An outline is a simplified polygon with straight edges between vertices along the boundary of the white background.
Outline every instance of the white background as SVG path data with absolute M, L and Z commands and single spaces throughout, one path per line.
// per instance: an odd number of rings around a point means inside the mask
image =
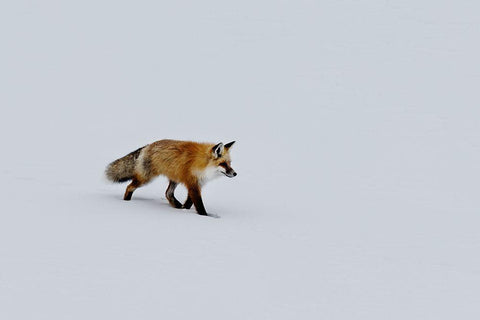
M 17 0 L 0 3 L 0 175 L 0 319 L 478 319 L 480 315 L 480 201 L 478 195 L 480 185 L 479 6 L 476 1 L 117 1 L 37 1 Z M 163 195 L 168 181 L 163 177 L 136 192 L 131 202 L 122 201 L 125 185 L 110 185 L 103 177 L 103 169 L 110 162 L 143 145 L 164 138 L 217 142 L 238 141 L 232 150 L 233 166 L 239 175 L 233 179 L 221 178 L 206 186 L 203 196 L 207 211 L 220 216 L 220 220 L 169 207 Z M 185 190 L 179 189 L 178 197 L 184 200 Z

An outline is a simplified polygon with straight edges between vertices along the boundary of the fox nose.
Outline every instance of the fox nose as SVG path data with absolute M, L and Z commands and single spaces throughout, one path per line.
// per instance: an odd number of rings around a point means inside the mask
M 237 176 L 237 173 L 235 172 L 234 171 L 233 176 Z

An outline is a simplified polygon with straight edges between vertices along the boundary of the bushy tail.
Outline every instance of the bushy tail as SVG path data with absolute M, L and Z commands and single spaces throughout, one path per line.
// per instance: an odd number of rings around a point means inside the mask
M 105 171 L 106 176 L 110 181 L 119 183 L 127 181 L 132 179 L 134 174 L 136 160 L 137 160 L 139 156 L 141 151 L 145 147 L 143 147 L 136 150 L 121 158 L 114 161 L 108 165 Z

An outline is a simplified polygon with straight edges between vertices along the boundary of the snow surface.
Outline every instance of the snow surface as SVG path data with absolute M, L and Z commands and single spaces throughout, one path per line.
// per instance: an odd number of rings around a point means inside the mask
M 1 206 L 0 221 L 0 319 L 480 319 L 480 199 L 480 89 L 480 18 L 478 1 L 340 1 L 336 0 L 316 1 L 39 1 L 15 0 L 0 3 Z M 239 175 L 234 179 L 220 178 L 204 188 L 206 210 L 221 217 L 216 219 L 169 207 L 165 198 L 166 178 L 136 191 L 131 202 L 121 201 L 125 185 L 111 185 L 102 176 L 107 163 L 141 146 L 162 138 L 188 139 L 213 142 L 237 140 L 232 150 L 233 166 Z M 185 190 L 180 188 L 178 197 L 184 200 Z

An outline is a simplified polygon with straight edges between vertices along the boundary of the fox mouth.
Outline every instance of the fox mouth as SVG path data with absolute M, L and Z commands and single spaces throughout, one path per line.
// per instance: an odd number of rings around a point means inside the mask
M 224 174 L 224 175 L 230 178 L 232 178 L 236 176 L 237 175 L 236 172 L 230 173 L 221 172 Z

